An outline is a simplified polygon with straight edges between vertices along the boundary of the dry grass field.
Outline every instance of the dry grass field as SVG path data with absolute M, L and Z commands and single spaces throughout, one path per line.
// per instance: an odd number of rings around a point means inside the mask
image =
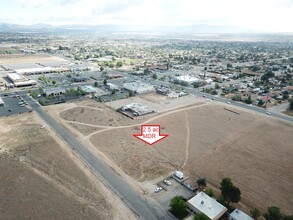
M 0 171 L 0 219 L 119 219 L 135 219 L 129 211 L 116 196 L 111 193 L 65 145 L 48 130 L 43 125 L 39 118 L 32 113 L 4 118 L 0 118 Z
M 97 104 L 103 110 L 92 111 L 92 104 L 76 104 L 75 108 L 65 111 L 60 114 L 64 121 L 76 119 L 83 127 L 89 124 L 97 130 L 82 132 L 85 138 L 90 140 L 96 147 L 119 166 L 127 174 L 142 183 L 166 176 L 171 170 L 180 169 L 195 180 L 200 176 L 205 177 L 212 188 L 219 189 L 220 182 L 223 177 L 230 177 L 236 186 L 241 187 L 242 197 L 240 207 L 247 211 L 251 208 L 257 207 L 264 211 L 267 207 L 272 205 L 281 207 L 284 212 L 292 213 L 293 201 L 293 159 L 293 150 L 292 146 L 293 140 L 293 125 L 275 119 L 269 116 L 265 116 L 235 108 L 231 106 L 208 102 L 158 114 L 154 114 L 139 121 L 125 118 L 117 121 L 117 119 L 123 117 L 115 111 Z M 151 147 L 136 139 L 132 135 L 139 132 L 141 123 L 157 123 L 161 125 L 163 133 L 168 133 L 169 137 Z M 240 113 L 240 115 L 231 112 L 224 109 L 225 107 Z M 82 115 L 80 107 L 87 109 Z M 79 127 L 76 122 L 73 127 Z M 86 129 L 81 127 L 78 131 Z M 110 123 L 109 118 L 114 118 Z

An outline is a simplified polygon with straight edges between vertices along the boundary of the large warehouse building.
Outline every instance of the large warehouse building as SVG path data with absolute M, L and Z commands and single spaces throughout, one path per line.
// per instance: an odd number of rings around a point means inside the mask
M 136 93 L 139 94 L 155 91 L 155 89 L 153 85 L 148 84 L 140 82 L 130 82 L 132 83 L 127 83 L 123 84 L 123 87 L 128 90 Z
M 12 82 L 14 86 L 14 87 L 18 87 L 31 86 L 35 85 L 38 83 L 34 80 L 30 80 L 23 76 L 19 74 L 15 73 L 8 73 L 7 76 Z

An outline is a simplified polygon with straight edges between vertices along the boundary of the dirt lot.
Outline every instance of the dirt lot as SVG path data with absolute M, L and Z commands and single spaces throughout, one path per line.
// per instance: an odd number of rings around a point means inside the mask
M 37 62 L 52 61 L 53 61 L 64 60 L 56 57 L 43 54 L 30 55 L 20 54 L 0 54 L 0 64 L 17 63 Z
M 22 115 L 0 118 L 0 211 L 1 215 L 0 219 L 122 219 L 134 219 L 133 215 L 129 211 L 116 196 L 113 195 L 65 145 L 48 130 L 34 113 L 28 113 Z
M 212 188 L 219 189 L 220 180 L 224 177 L 230 177 L 236 186 L 240 187 L 242 194 L 242 202 L 238 205 L 247 212 L 251 208 L 257 207 L 264 211 L 267 207 L 272 205 L 281 207 L 284 212 L 292 212 L 293 202 L 293 175 L 291 171 L 293 167 L 293 151 L 292 147 L 293 139 L 293 126 L 281 121 L 276 120 L 269 116 L 265 116 L 231 107 L 230 105 L 223 106 L 212 102 L 200 103 L 196 106 L 183 108 L 159 114 L 152 115 L 144 119 L 144 123 L 156 123 L 161 124 L 162 132 L 171 135 L 152 147 L 150 147 L 134 138 L 132 134 L 139 133 L 140 125 L 143 121 L 135 121 L 136 124 L 126 122 L 113 124 L 102 123 L 105 127 L 90 134 L 86 133 L 85 138 L 89 139 L 95 146 L 114 162 L 126 173 L 140 182 L 141 186 L 157 178 L 163 177 L 176 169 L 181 169 L 195 181 L 199 175 L 206 177 Z M 89 121 L 91 125 L 101 128 L 98 120 L 92 120 L 93 116 L 89 116 L 90 112 L 82 117 L 76 116 L 70 116 L 71 110 L 61 113 L 71 119 L 77 117 L 84 127 Z M 111 118 L 121 117 L 118 112 L 107 110 Z M 240 115 L 227 111 L 224 107 L 237 111 Z M 75 110 L 80 111 L 79 107 Z

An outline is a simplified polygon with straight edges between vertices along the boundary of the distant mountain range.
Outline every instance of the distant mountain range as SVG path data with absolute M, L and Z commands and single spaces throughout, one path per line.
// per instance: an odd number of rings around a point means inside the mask
M 213 33 L 213 34 L 217 33 L 221 34 L 226 33 L 252 33 L 257 31 L 237 27 L 233 26 L 221 26 L 213 25 L 199 24 L 180 26 L 158 26 L 152 27 L 138 26 L 116 25 L 69 25 L 55 26 L 41 23 L 33 25 L 23 25 L 4 23 L 0 23 L 0 32 L 145 32 L 168 33 Z

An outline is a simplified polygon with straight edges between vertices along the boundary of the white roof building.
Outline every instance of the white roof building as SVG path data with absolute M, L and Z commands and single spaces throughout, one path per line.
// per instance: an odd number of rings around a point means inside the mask
M 155 89 L 153 85 L 148 84 L 140 82 L 130 82 L 132 83 L 127 83 L 123 84 L 123 87 L 128 90 L 134 92 L 139 93 L 137 94 L 141 94 L 143 93 L 155 91 Z
M 189 200 L 188 199 L 187 205 L 190 209 L 197 213 L 202 213 L 209 217 L 212 220 L 216 220 L 220 218 L 227 210 L 227 208 L 223 206 L 223 205 L 219 203 L 214 199 L 210 197 L 206 194 L 204 192 L 200 192 L 195 196 Z
M 231 213 L 230 214 L 229 220 L 253 220 L 253 218 L 248 215 L 240 210 L 238 209 L 236 209 Z
M 35 85 L 38 83 L 34 80 L 30 80 L 23 76 L 23 75 L 15 73 L 8 73 L 7 76 L 13 83 L 13 84 L 15 87 L 28 86 Z
M 182 82 L 185 82 L 191 84 L 195 82 L 199 82 L 200 80 L 199 78 L 191 76 L 192 75 L 181 75 L 183 76 L 178 76 L 174 78 Z

